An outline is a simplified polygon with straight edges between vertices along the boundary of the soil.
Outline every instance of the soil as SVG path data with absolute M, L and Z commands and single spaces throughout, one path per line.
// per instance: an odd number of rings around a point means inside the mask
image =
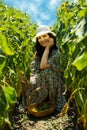
M 25 101 L 24 103 L 24 99 L 22 96 L 22 99 L 20 103 L 16 104 L 16 108 L 11 119 L 13 130 L 80 130 L 80 128 L 77 123 L 76 115 L 72 107 L 70 106 L 69 110 L 68 111 L 63 117 L 59 117 L 59 113 L 55 110 L 55 112 L 48 116 L 39 118 L 35 117 L 32 115 L 27 111 Z

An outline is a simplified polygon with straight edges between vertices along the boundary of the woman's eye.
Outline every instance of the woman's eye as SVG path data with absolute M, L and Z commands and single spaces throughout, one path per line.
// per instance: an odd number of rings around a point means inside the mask
M 40 38 L 42 37 L 38 37 L 38 40 L 42 39 Z

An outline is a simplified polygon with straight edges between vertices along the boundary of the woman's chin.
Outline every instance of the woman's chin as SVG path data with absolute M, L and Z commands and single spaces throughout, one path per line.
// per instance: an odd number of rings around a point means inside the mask
M 44 47 L 45 47 L 48 45 L 46 44 L 41 45 Z

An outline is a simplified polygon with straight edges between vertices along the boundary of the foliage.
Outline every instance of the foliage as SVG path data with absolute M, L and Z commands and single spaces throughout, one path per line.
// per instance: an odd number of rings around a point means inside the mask
M 85 130 L 86 128 L 87 130 L 87 5 L 81 1 L 75 4 L 71 2 L 63 2 L 59 8 L 57 10 L 57 21 L 55 25 L 54 26 L 55 33 L 57 34 L 57 39 L 58 43 L 60 46 L 61 55 L 60 62 L 61 66 L 61 70 L 64 74 L 65 82 L 67 91 L 71 91 L 71 93 L 77 89 L 82 88 L 86 89 L 84 91 L 80 90 L 75 94 L 75 102 L 77 107 L 78 115 L 78 121 L 79 125 L 81 123 Z
M 4 122 L 8 123 L 11 128 L 11 125 L 9 119 L 9 113 L 11 110 L 11 104 L 13 104 L 17 102 L 17 95 L 14 88 L 10 86 L 4 85 L 6 86 L 2 86 L 1 84 L 0 89 L 0 128 L 2 128 Z
M 0 1 L 0 129 L 3 125 L 5 121 L 6 122 L 10 125 L 11 125 L 9 119 L 9 112 L 11 111 L 11 107 L 15 102 L 16 104 L 17 98 L 21 96 L 22 90 L 21 81 L 23 80 L 23 76 L 25 76 L 29 78 L 30 71 L 29 66 L 31 61 L 34 54 L 34 42 L 33 44 L 32 39 L 34 36 L 37 25 L 33 23 L 31 23 L 30 18 L 29 16 L 22 12 L 16 9 L 14 9 L 5 5 Z M 80 1 L 78 0 L 78 3 L 64 2 L 61 5 L 57 10 L 57 20 L 56 24 L 52 27 L 55 32 L 57 35 L 57 40 L 60 46 L 61 55 L 60 56 L 61 71 L 64 73 L 65 82 L 67 91 L 71 91 L 71 95 L 70 98 L 66 104 L 66 108 L 62 113 L 64 114 L 67 110 L 69 106 L 70 100 L 72 99 L 72 95 L 74 95 L 73 97 L 75 101 L 75 105 L 77 108 L 78 115 L 78 119 L 77 122 L 82 125 L 85 130 L 87 129 L 87 59 L 87 26 L 87 9 L 86 0 L 82 0 Z
M 2 126 L 5 121 L 6 123 L 6 118 L 9 119 L 8 113 L 11 108 L 10 104 L 12 104 L 16 102 L 16 98 L 20 97 L 20 96 L 22 92 L 22 88 L 21 81 L 24 75 L 25 77 L 25 74 L 28 79 L 29 77 L 30 71 L 29 66 L 31 61 L 34 54 L 34 44 L 32 41 L 32 39 L 34 36 L 37 25 L 33 23 L 31 23 L 30 18 L 28 15 L 14 8 L 9 7 L 1 2 L 0 3 L 0 109 L 4 108 L 3 109 L 3 111 L 0 110 L 0 127 Z M 9 87 L 5 87 L 7 83 Z M 16 97 L 14 98 L 12 100 L 12 97 Z M 14 94 L 17 93 L 17 96 Z M 9 124 L 9 121 L 8 122 Z

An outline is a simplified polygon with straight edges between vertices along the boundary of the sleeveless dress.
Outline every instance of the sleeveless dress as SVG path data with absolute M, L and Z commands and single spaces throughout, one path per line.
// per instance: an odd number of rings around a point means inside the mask
M 40 64 L 40 59 L 37 57 L 34 58 L 31 64 L 30 82 L 30 83 L 28 87 L 26 92 L 27 98 L 27 104 L 40 103 L 48 96 L 46 95 L 49 95 L 49 99 L 51 99 L 55 97 L 55 100 L 56 108 L 59 112 L 63 107 L 64 105 L 66 100 L 64 95 L 63 94 L 64 90 L 63 85 L 62 76 L 60 70 L 60 65 L 59 60 L 60 54 L 59 50 L 53 50 L 51 55 L 48 60 L 48 62 L 51 66 L 50 68 L 42 70 L 39 68 Z

